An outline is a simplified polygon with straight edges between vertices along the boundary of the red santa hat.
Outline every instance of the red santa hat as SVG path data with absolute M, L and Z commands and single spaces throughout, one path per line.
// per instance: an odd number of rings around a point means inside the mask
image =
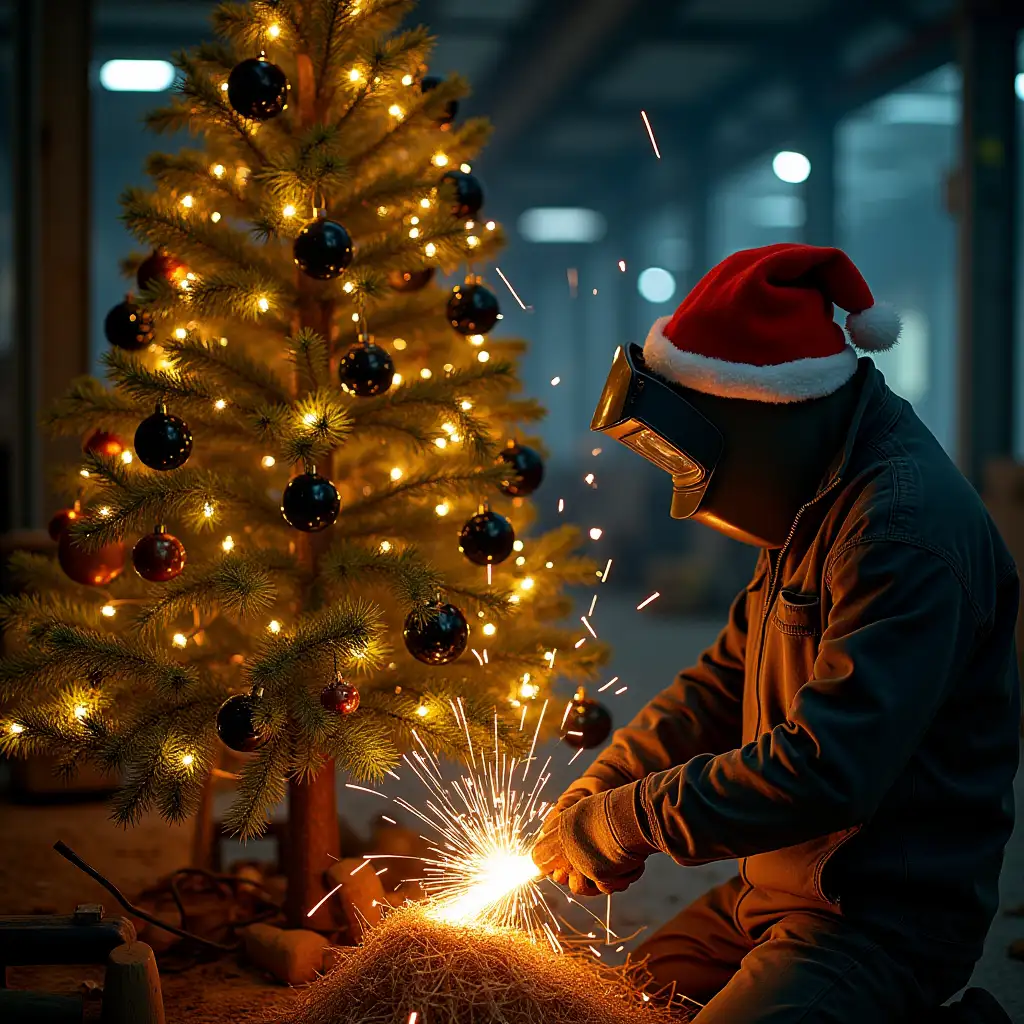
M 783 243 L 734 253 L 709 271 L 685 298 L 672 317 L 663 317 L 654 323 L 644 345 L 645 364 L 668 380 L 695 390 L 725 397 L 777 403 L 795 402 L 822 397 L 839 389 L 857 370 L 857 349 L 867 352 L 887 350 L 897 342 L 902 325 L 894 309 L 876 304 L 860 272 L 845 253 L 835 248 Z M 833 319 L 833 304 L 848 312 L 845 333 Z

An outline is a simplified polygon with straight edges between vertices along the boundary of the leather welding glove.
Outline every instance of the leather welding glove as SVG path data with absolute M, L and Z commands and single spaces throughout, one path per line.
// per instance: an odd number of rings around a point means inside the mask
M 557 882 L 568 883 L 571 890 L 579 896 L 623 891 L 643 874 L 645 857 L 657 851 L 644 837 L 637 825 L 633 801 L 635 787 L 622 787 L 579 799 L 547 820 L 533 852 L 534 861 L 543 873 Z

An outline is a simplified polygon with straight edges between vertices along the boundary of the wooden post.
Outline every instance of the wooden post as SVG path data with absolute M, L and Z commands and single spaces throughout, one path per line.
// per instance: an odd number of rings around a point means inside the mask
M 160 979 L 153 949 L 145 943 L 137 941 L 116 947 L 110 954 L 106 968 L 101 1020 L 103 1024 L 165 1024 L 165 1020 Z

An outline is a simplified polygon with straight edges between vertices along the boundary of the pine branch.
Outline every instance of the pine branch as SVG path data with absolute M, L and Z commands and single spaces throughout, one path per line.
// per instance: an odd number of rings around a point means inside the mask
M 41 627 L 45 629 L 62 622 L 93 628 L 101 625 L 102 619 L 98 604 L 92 604 L 57 594 L 46 592 L 0 596 L 0 629 L 6 632 L 33 634 Z
M 332 548 L 322 560 L 319 569 L 321 576 L 326 582 L 352 589 L 364 585 L 380 582 L 389 588 L 404 609 L 410 610 L 434 598 L 436 594 L 446 589 L 440 574 L 422 561 L 415 549 L 396 550 L 390 547 L 384 552 L 379 545 L 373 549 L 349 543 L 343 543 Z
M 278 439 L 279 448 L 284 461 L 290 464 L 301 462 L 307 465 L 314 465 L 340 447 L 351 432 L 351 422 L 346 404 L 335 389 L 324 388 L 306 396 L 295 403 L 293 416 L 285 420 L 285 427 Z
M 98 421 L 108 426 L 123 429 L 136 426 L 138 422 L 152 411 L 151 403 L 136 400 L 122 393 L 108 389 L 92 377 L 84 377 L 74 381 L 66 395 L 53 404 L 43 418 L 43 426 L 53 436 L 65 436 L 85 433 L 94 429 Z
M 499 467 L 492 470 L 481 470 L 474 468 L 449 470 L 433 474 L 427 473 L 412 476 L 350 504 L 346 511 L 346 524 L 357 525 L 352 521 L 364 516 L 385 514 L 391 506 L 434 497 L 463 497 L 484 493 L 503 477 L 503 470 Z
M 379 658 L 382 629 L 380 610 L 374 605 L 363 601 L 342 601 L 303 619 L 292 634 L 269 635 L 260 642 L 254 658 L 248 665 L 248 674 L 253 686 L 272 689 L 300 667 L 310 664 L 327 655 L 336 655 L 341 664 L 360 663 L 372 668 Z
M 242 769 L 236 791 L 236 799 L 229 807 L 224 817 L 224 823 L 230 832 L 243 840 L 258 837 L 264 830 L 271 811 L 284 798 L 287 778 L 291 764 L 291 750 L 290 739 L 285 731 L 271 736 Z
M 310 391 L 315 391 L 330 385 L 329 347 L 323 337 L 311 329 L 303 328 L 288 340 L 287 352 L 291 361 L 299 372 L 301 387 Z
M 277 596 L 277 587 L 259 556 L 243 556 L 230 554 L 212 564 L 204 565 L 199 572 L 186 571 L 183 577 L 153 589 L 160 594 L 159 599 L 145 609 L 136 620 L 136 626 L 143 632 L 150 635 L 176 618 L 195 609 L 204 614 L 217 609 L 239 618 L 250 617 L 270 607 Z
M 239 387 L 268 401 L 275 402 L 289 402 L 291 395 L 287 384 L 263 362 L 252 358 L 240 347 L 223 346 L 190 333 L 184 340 L 172 339 L 162 344 L 167 357 L 178 370 L 191 374 L 210 375 L 225 386 Z

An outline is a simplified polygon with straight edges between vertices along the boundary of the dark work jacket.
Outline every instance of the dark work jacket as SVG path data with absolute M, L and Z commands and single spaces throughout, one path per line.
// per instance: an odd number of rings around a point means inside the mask
M 747 886 L 769 893 L 863 919 L 919 947 L 976 959 L 998 904 L 998 875 L 1014 818 L 1012 782 L 1018 764 L 1019 690 L 1013 641 L 1020 592 L 1014 563 L 977 494 L 906 402 L 893 393 L 869 359 L 860 360 L 861 396 L 844 446 L 815 497 L 800 510 L 782 550 L 761 554 L 751 584 L 737 597 L 718 641 L 613 737 L 611 744 L 570 791 L 606 792 L 607 841 L 619 850 L 655 847 L 685 865 L 736 857 Z

